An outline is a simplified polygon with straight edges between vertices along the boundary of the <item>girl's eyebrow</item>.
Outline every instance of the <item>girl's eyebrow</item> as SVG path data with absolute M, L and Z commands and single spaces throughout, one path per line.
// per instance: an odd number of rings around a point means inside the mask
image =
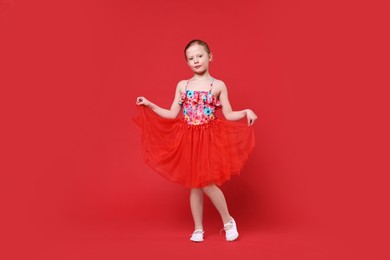
M 188 56 L 188 58 L 199 55 L 204 55 L 201 53 L 196 53 L 198 54 Z

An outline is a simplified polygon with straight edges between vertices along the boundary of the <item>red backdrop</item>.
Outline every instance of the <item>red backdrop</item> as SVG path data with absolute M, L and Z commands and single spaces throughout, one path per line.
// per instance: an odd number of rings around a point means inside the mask
M 170 245 L 170 240 L 181 241 L 185 256 L 198 256 L 187 243 L 192 227 L 187 190 L 162 178 L 144 164 L 141 157 L 139 131 L 130 119 L 136 114 L 135 98 L 141 94 L 167 109 L 171 104 L 177 82 L 192 77 L 183 57 L 184 45 L 195 37 L 208 42 L 215 57 L 210 69 L 211 75 L 225 82 L 229 90 L 230 101 L 234 109 L 252 108 L 260 118 L 255 124 L 256 146 L 253 156 L 239 176 L 223 186 L 232 215 L 236 218 L 242 231 L 242 240 L 231 248 L 213 249 L 211 242 L 205 246 L 204 256 L 237 254 L 272 259 L 333 259 L 347 256 L 366 259 L 386 258 L 382 249 L 390 240 L 383 235 L 388 231 L 389 115 L 388 95 L 389 79 L 389 1 L 253 1 L 127 1 L 123 0 L 69 1 L 32 1 L 0 0 L 0 63 L 2 146 L 4 154 L 1 158 L 2 210 L 2 233 L 6 239 L 2 252 L 8 254 L 8 259 L 44 258 L 53 259 L 126 259 L 140 253 L 151 258 L 164 254 L 172 254 L 178 244 Z M 205 220 L 206 230 L 217 230 L 221 226 L 219 215 L 206 199 Z

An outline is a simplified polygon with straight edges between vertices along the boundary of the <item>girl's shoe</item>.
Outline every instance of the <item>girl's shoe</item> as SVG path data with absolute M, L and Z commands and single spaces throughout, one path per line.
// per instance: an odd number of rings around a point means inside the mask
M 204 240 L 203 236 L 204 232 L 202 229 L 196 229 L 192 234 L 190 240 L 194 242 L 203 242 Z
M 236 223 L 234 219 L 232 217 L 231 220 L 227 223 L 224 224 L 224 226 L 223 230 L 225 230 L 226 234 L 226 241 L 233 241 L 238 238 L 239 235 L 237 229 Z M 232 227 L 230 228 L 228 230 L 228 227 Z

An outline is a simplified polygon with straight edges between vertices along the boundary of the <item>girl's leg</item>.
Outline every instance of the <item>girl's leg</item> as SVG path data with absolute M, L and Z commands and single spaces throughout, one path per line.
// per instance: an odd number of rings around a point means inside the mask
M 195 189 L 191 189 L 190 196 L 190 205 L 195 227 L 195 229 L 201 229 L 203 230 L 202 218 L 203 214 L 203 194 L 202 189 L 193 188 Z
M 214 184 L 207 186 L 202 188 L 202 189 L 211 200 L 214 205 L 220 214 L 223 222 L 224 224 L 230 221 L 231 220 L 231 216 L 230 216 L 225 198 L 221 190 Z

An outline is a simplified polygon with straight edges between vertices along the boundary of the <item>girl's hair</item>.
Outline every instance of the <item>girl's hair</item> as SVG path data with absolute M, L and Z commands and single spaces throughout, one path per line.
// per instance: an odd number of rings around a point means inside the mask
M 207 53 L 210 54 L 211 52 L 207 43 L 204 41 L 197 39 L 193 39 L 195 40 L 191 40 L 186 46 L 184 50 L 184 54 L 186 61 L 187 59 L 186 52 L 188 48 L 192 46 L 193 45 L 197 44 L 203 46 Z

